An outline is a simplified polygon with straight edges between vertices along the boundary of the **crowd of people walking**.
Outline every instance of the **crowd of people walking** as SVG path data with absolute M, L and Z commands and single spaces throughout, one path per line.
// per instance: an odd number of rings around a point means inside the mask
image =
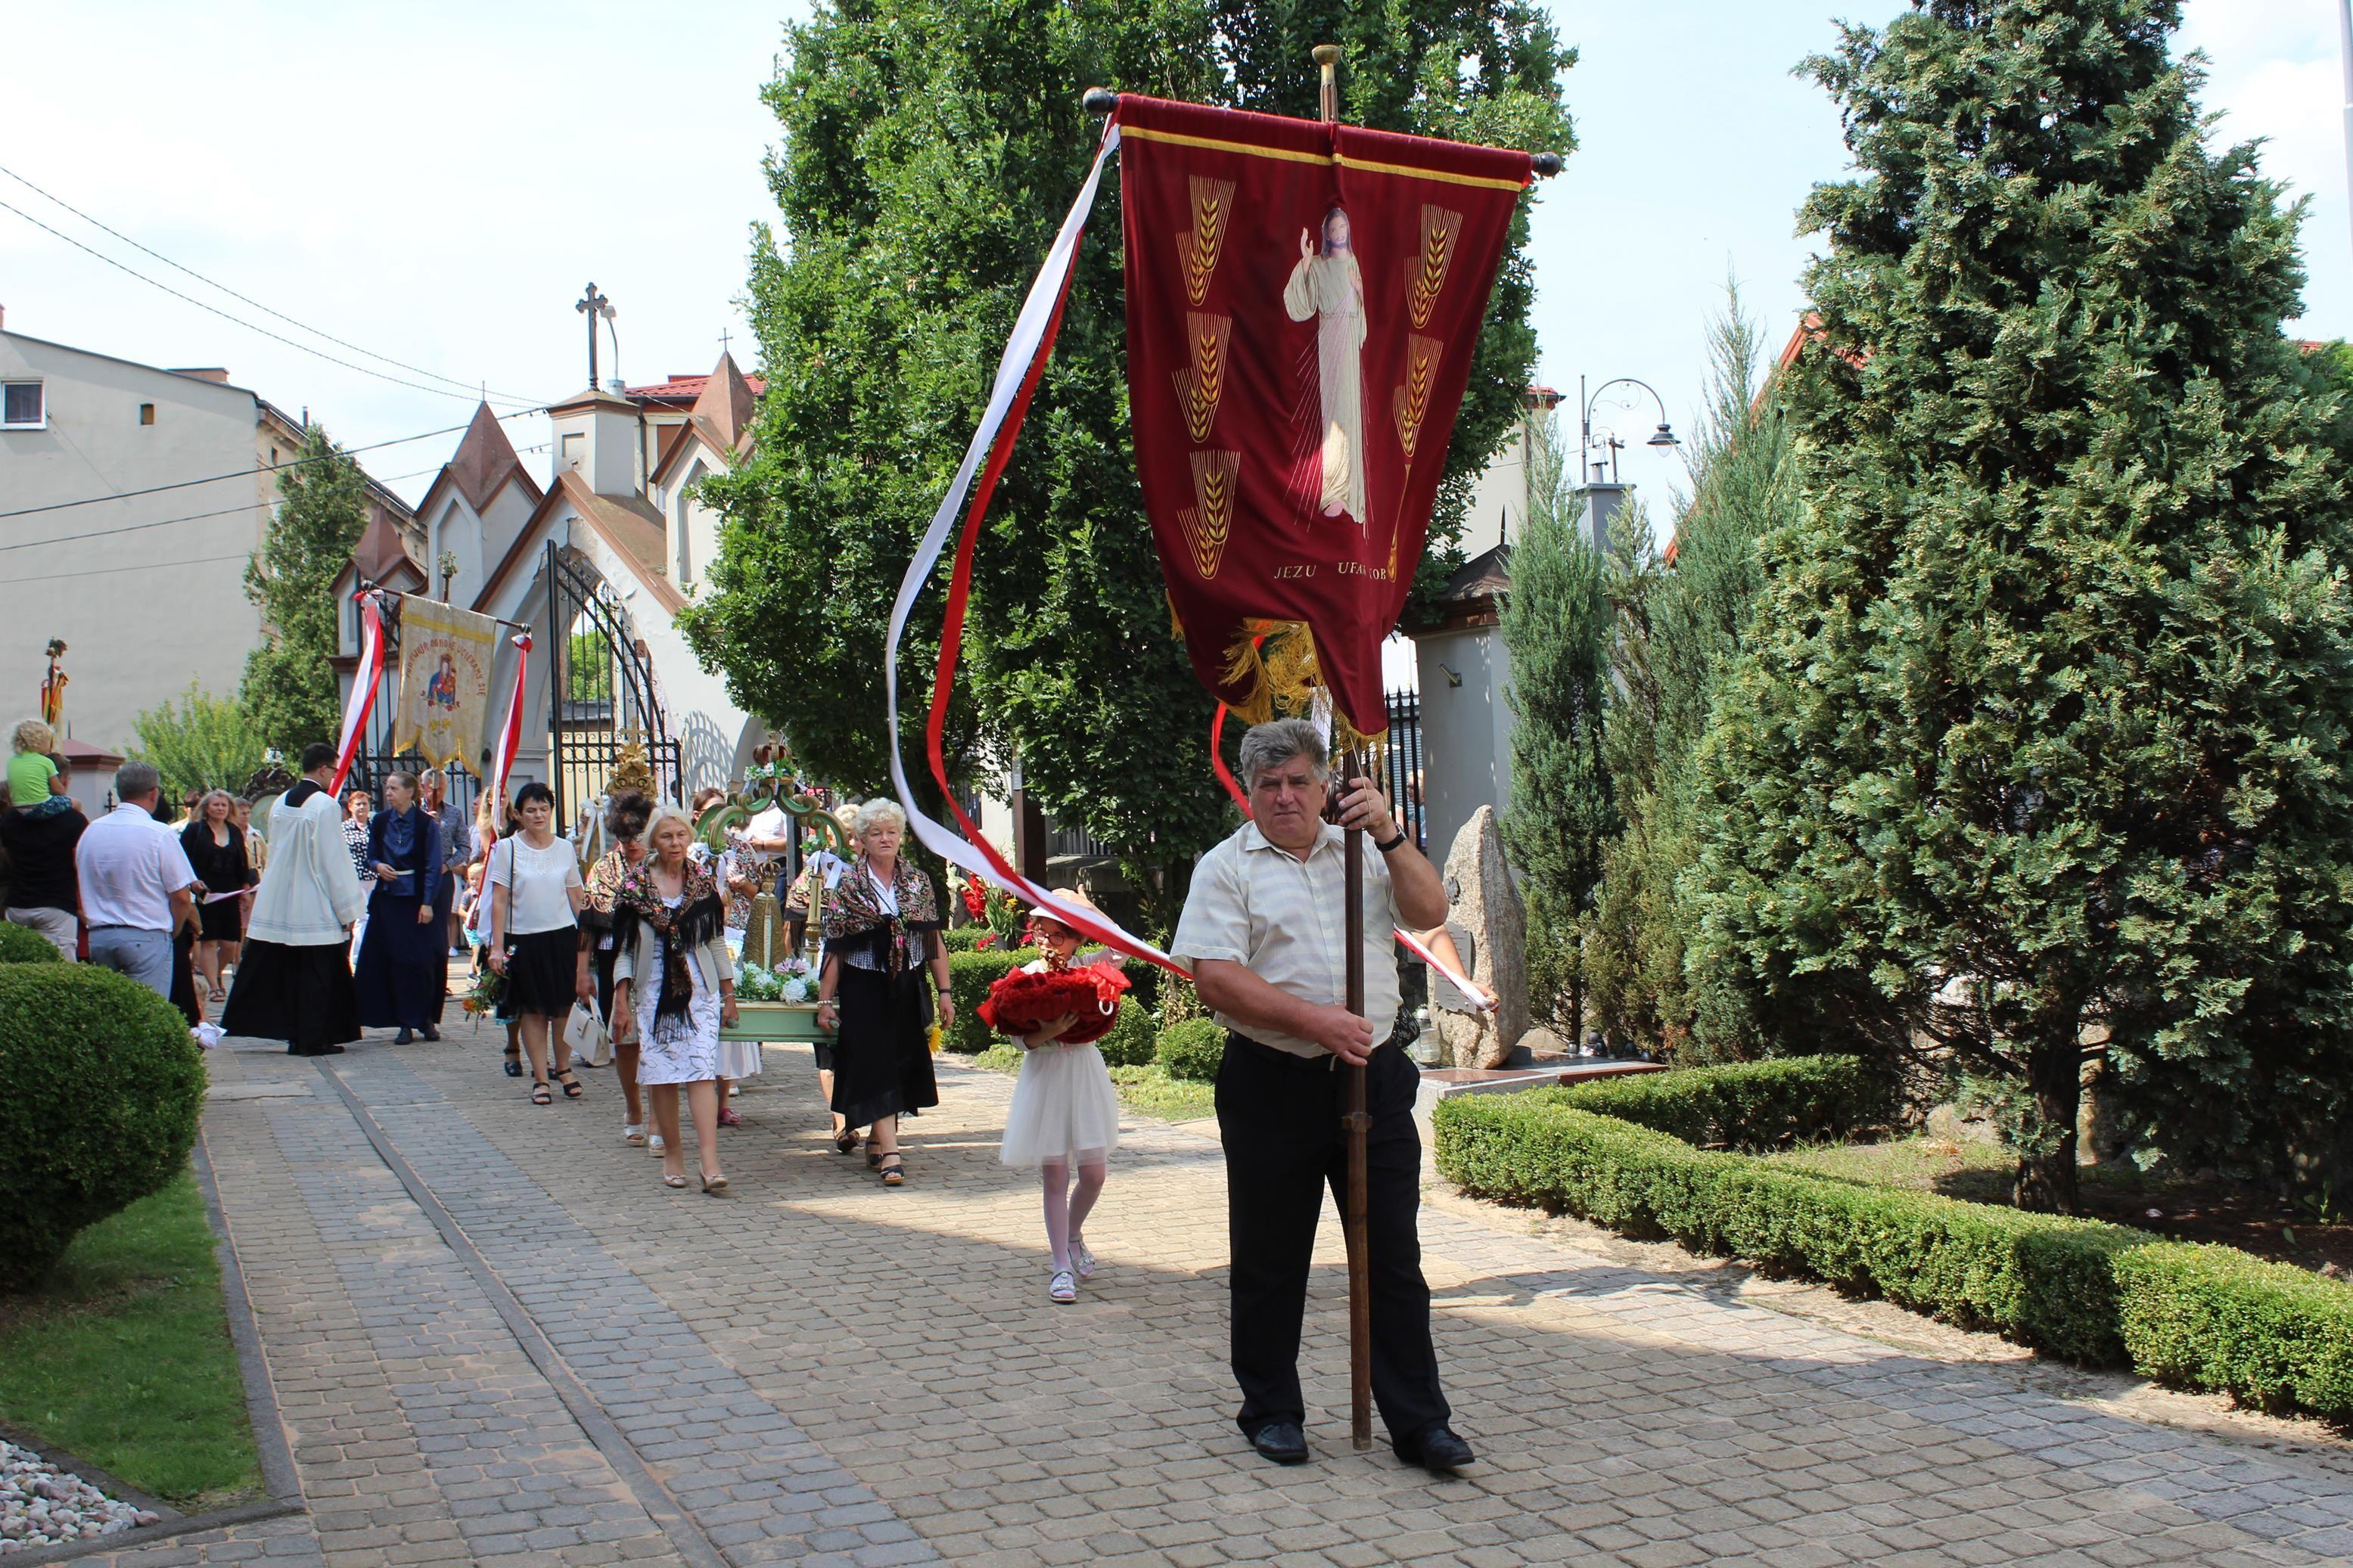
M 453 956 L 472 949 L 508 1033 L 505 1068 L 540 1108 L 586 1097 L 574 1056 L 616 1069 L 626 1144 L 659 1154 L 663 1185 L 727 1193 L 719 1148 L 733 1079 L 759 1071 L 758 1048 L 725 1036 L 737 1018 L 737 948 L 786 926 L 788 956 L 815 928 L 816 1065 L 836 1148 L 892 1189 L 910 1181 L 901 1122 L 939 1104 L 934 1041 L 956 1018 L 939 889 L 901 852 L 907 819 L 881 798 L 839 814 L 849 853 L 795 857 L 786 813 L 764 812 L 715 847 L 696 832 L 712 795 L 689 810 L 622 788 L 603 804 L 604 851 L 584 876 L 578 844 L 557 832 L 552 791 L 534 782 L 463 821 L 436 771 L 395 772 L 336 799 L 334 750 L 316 743 L 256 832 L 254 805 L 219 789 L 185 794 L 175 814 L 153 765 L 133 761 L 114 773 L 111 808 L 91 822 L 72 800 L 70 766 L 46 724 L 27 721 L 14 731 L 0 825 L 6 918 L 86 962 L 117 970 L 226 1033 L 284 1040 L 295 1055 L 338 1054 L 370 1026 L 438 1041 Z M 1233 1358 L 1242 1435 L 1267 1459 L 1295 1464 L 1308 1457 L 1296 1361 L 1310 1253 L 1324 1193 L 1346 1184 L 1335 1062 L 1365 1065 L 1371 1103 L 1368 1182 L 1373 1393 L 1399 1458 L 1445 1474 L 1472 1462 L 1440 1384 L 1418 1252 L 1419 1142 L 1411 1117 L 1416 1075 L 1379 1021 L 1398 1009 L 1387 932 L 1397 923 L 1443 931 L 1447 893 L 1368 780 L 1334 780 L 1314 726 L 1280 720 L 1246 734 L 1239 760 L 1250 806 L 1242 828 L 1201 858 L 1171 946 L 1228 1036 L 1216 1100 L 1229 1170 Z M 1074 1005 L 1061 1016 L 995 1024 L 1025 1052 L 1000 1145 L 1003 1164 L 1039 1173 L 1052 1302 L 1070 1303 L 1100 1264 L 1084 1237 L 1119 1141 L 1119 1099 L 1094 1038 L 1103 1022 Z M 1008 980 L 1043 974 L 1048 995 L 1107 954 L 1079 954 L 1094 910 L 1082 891 L 1059 889 L 1026 928 L 1041 956 Z M 1344 1006 L 1334 920 L 1345 868 L 1345 826 L 1364 832 L 1367 1005 Z M 1124 983 L 1107 965 L 1097 980 L 1107 1018 Z

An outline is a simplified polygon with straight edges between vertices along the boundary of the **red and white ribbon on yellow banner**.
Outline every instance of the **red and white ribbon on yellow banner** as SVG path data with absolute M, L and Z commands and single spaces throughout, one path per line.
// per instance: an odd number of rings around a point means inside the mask
M 331 793 L 340 795 L 353 763 L 382 679 L 384 664 L 383 623 L 373 590 L 356 595 L 362 616 L 362 647 L 339 737 L 337 764 Z
M 503 818 L 497 816 L 506 799 L 508 779 L 519 745 L 531 637 L 528 634 L 516 634 L 510 639 L 518 651 L 514 682 L 506 713 L 496 742 L 490 784 L 491 810 L 501 833 L 505 832 Z

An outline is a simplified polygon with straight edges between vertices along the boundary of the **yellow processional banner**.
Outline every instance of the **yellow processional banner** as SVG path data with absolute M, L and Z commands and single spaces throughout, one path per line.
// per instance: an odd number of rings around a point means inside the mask
M 420 596 L 401 596 L 398 704 L 393 742 L 396 754 L 414 750 L 442 768 L 457 763 L 480 771 L 487 734 L 491 675 L 499 632 L 497 620 Z

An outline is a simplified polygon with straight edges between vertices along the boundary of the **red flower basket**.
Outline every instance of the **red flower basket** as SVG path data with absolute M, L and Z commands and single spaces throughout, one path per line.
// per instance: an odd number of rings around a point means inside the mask
M 1019 1037 L 1066 1014 L 1077 1014 L 1078 1021 L 1057 1043 L 1087 1044 L 1105 1035 L 1116 1021 L 1120 996 L 1130 988 L 1127 978 L 1115 964 L 1103 963 L 1059 971 L 1015 972 L 997 980 L 977 1010 L 982 1022 L 1001 1032 Z

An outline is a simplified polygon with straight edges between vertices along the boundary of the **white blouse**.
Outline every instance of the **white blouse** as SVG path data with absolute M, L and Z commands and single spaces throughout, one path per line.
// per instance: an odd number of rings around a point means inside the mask
M 576 924 L 568 889 L 584 887 L 574 847 L 558 837 L 543 849 L 533 848 L 520 834 L 501 840 L 492 849 L 489 878 L 493 885 L 511 889 L 505 935 L 522 936 L 571 927 Z

